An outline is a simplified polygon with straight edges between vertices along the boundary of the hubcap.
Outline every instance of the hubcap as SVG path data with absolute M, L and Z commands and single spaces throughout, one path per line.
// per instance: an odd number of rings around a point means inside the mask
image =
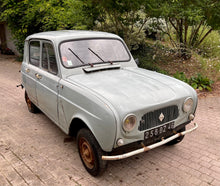
M 27 96 L 27 104 L 28 108 L 31 108 L 31 102 L 29 98 Z
M 85 138 L 80 138 L 79 142 L 80 154 L 83 160 L 83 161 L 88 168 L 91 169 L 94 167 L 94 154 L 92 148 Z

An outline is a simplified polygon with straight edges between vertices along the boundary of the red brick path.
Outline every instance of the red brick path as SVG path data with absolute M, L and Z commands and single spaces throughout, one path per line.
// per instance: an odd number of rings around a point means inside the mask
M 28 112 L 24 99 L 24 90 L 15 87 L 20 83 L 20 73 L 17 72 L 20 68 L 20 63 L 14 62 L 13 58 L 7 58 L 0 55 L 0 186 L 51 185 L 55 186 L 72 185 L 92 186 L 117 185 L 135 185 L 139 186 L 143 185 L 156 186 L 220 186 L 220 97 L 212 97 L 200 99 L 196 116 L 196 121 L 200 127 L 194 132 L 186 136 L 183 142 L 175 146 L 164 146 L 146 153 L 141 154 L 124 160 L 110 162 L 107 170 L 101 177 L 93 178 L 85 171 L 78 155 L 75 140 L 65 140 L 69 138 L 43 114 L 32 114 Z

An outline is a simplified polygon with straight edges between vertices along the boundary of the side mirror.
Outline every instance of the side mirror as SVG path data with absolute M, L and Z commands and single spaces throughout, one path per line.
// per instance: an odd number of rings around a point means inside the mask
M 136 58 L 135 61 L 138 66 L 140 63 L 138 58 Z

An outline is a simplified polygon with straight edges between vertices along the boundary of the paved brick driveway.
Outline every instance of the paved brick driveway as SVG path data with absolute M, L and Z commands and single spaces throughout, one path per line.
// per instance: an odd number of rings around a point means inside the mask
M 7 58 L 0 55 L 0 185 L 19 186 L 34 185 L 38 186 L 43 185 L 74 185 L 72 186 L 80 185 L 84 186 L 98 185 L 102 186 L 109 185 L 120 185 L 179 186 L 186 186 L 190 185 L 197 186 L 220 186 L 220 97 L 211 97 L 199 100 L 196 120 L 200 127 L 194 132 L 186 136 L 183 142 L 175 146 L 164 146 L 146 153 L 141 154 L 124 160 L 110 162 L 107 170 L 102 177 L 96 178 L 91 177 L 84 169 L 77 152 L 75 140 L 71 140 L 42 113 L 36 114 L 32 114 L 28 112 L 24 99 L 24 90 L 15 87 L 20 83 L 20 73 L 17 72 L 20 68 L 20 63 L 13 62 L 13 58 Z

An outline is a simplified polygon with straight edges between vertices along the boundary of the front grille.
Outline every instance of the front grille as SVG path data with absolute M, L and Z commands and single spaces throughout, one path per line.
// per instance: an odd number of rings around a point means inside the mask
M 178 117 L 179 113 L 178 107 L 176 105 L 172 105 L 174 106 L 171 106 L 159 109 L 145 114 L 142 118 L 139 125 L 138 130 L 141 131 L 149 129 L 155 127 L 164 123 L 166 123 L 175 119 Z M 161 119 L 160 121 L 160 117 L 161 115 Z M 164 115 L 164 119 L 163 117 Z

